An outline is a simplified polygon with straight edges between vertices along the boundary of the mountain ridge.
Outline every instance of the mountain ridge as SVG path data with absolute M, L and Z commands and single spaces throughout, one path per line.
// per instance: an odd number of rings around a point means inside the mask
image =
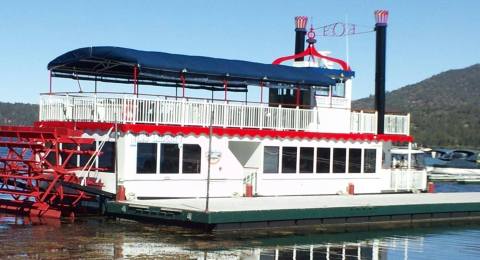
M 480 63 L 465 68 L 448 70 L 432 76 L 417 83 L 407 85 L 401 88 L 386 93 L 386 112 L 411 112 L 411 132 L 418 143 L 429 146 L 449 146 L 456 147 L 460 146 L 476 148 L 480 147 L 480 116 Z M 374 97 L 370 96 L 352 102 L 352 109 L 373 109 Z

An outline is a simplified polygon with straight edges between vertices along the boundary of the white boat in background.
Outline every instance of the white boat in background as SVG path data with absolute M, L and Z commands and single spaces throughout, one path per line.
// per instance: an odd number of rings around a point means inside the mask
M 429 154 L 431 156 L 426 158 L 427 170 L 430 174 L 443 175 L 479 175 L 480 178 L 480 154 L 477 152 L 472 150 L 458 149 L 454 150 L 444 149 L 433 149 Z

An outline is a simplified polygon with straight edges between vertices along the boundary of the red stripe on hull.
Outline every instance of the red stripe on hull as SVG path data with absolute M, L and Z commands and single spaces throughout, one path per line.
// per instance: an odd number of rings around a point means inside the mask
M 339 140 L 368 141 L 412 142 L 414 137 L 406 135 L 384 134 L 354 133 L 324 133 L 286 130 L 284 131 L 260 129 L 231 128 L 213 127 L 213 134 L 217 136 L 228 136 L 269 138 L 292 139 L 316 139 Z M 137 134 L 142 133 L 153 134 L 151 133 L 177 135 L 208 135 L 209 131 L 208 127 L 192 126 L 166 125 L 132 124 L 118 124 L 117 126 L 119 131 L 124 133 L 128 132 Z M 36 122 L 34 126 L 41 127 L 65 127 L 78 130 L 107 131 L 115 124 L 110 123 L 88 122 L 64 122 L 56 121 L 54 122 Z

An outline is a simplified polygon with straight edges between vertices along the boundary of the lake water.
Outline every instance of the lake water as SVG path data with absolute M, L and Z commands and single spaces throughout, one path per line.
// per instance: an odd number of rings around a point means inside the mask
M 420 226 L 390 230 L 383 230 L 326 234 L 311 229 L 307 231 L 281 230 L 244 233 L 228 233 L 207 234 L 183 228 L 108 219 L 101 217 L 79 217 L 75 221 L 39 219 L 0 214 L 0 259 L 122 259 L 480 259 L 480 225 L 475 223 L 453 224 L 433 227 Z M 453 192 L 458 191 L 480 191 L 480 185 L 462 185 L 445 183 L 437 185 L 437 191 Z

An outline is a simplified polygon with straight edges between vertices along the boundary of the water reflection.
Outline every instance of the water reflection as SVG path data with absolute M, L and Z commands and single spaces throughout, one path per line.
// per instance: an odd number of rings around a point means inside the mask
M 328 234 L 312 229 L 307 231 L 297 230 L 264 231 L 254 233 L 228 233 L 206 234 L 182 228 L 105 219 L 98 217 L 77 218 L 76 222 L 17 217 L 0 213 L 0 258 L 57 259 L 73 258 L 94 259 L 295 259 L 446 259 L 461 259 L 477 257 L 480 253 L 480 226 L 474 225 L 408 228 L 399 230 L 372 231 Z

